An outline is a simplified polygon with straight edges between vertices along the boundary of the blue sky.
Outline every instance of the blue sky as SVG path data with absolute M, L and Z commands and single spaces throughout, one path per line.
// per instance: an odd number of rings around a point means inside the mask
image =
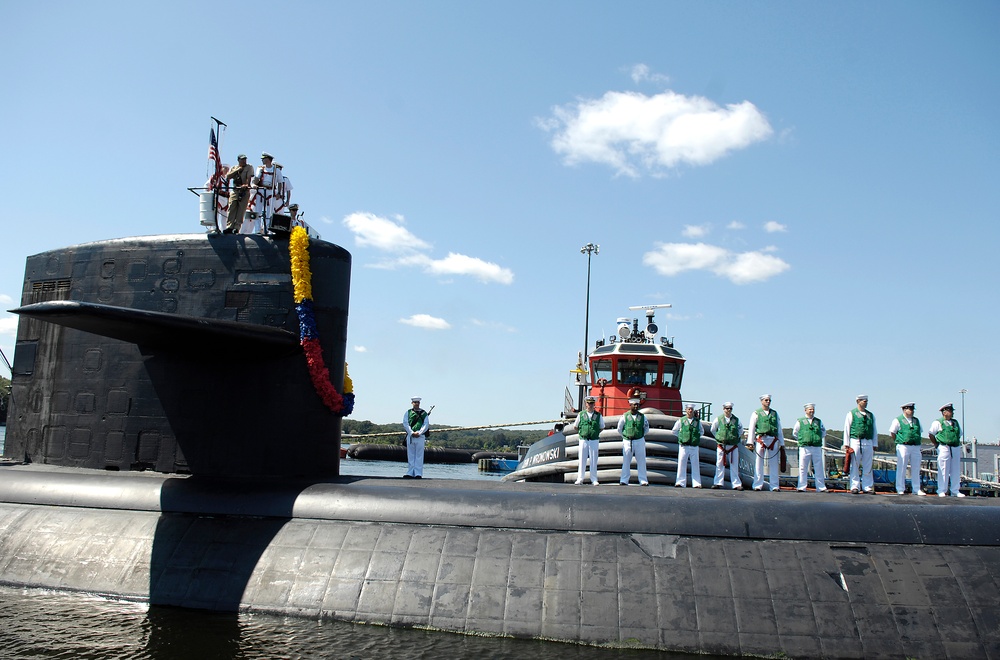
M 867 393 L 883 430 L 905 401 L 914 400 L 926 424 L 965 387 L 968 432 L 990 442 L 1000 435 L 997 277 L 1000 73 L 1000 5 L 995 2 L 364 2 L 214 3 L 174 2 L 1 2 L 4 94 L 0 117 L 6 165 L 0 291 L 3 310 L 18 304 L 25 256 L 78 243 L 123 236 L 198 231 L 197 200 L 186 188 L 204 183 L 210 115 L 229 124 L 221 146 L 224 160 L 268 150 L 283 164 L 308 222 L 354 255 L 348 357 L 358 396 L 355 418 L 394 423 L 418 394 L 440 424 L 466 425 L 551 419 L 558 415 L 584 335 L 587 242 L 601 245 L 592 260 L 590 340 L 609 335 L 631 305 L 671 303 L 656 319 L 688 359 L 684 398 L 736 404 L 736 413 L 748 417 L 761 393 L 769 392 L 787 427 L 810 401 L 830 427 L 838 428 L 858 393 Z M 0 347 L 12 359 L 16 319 L 0 313 Z

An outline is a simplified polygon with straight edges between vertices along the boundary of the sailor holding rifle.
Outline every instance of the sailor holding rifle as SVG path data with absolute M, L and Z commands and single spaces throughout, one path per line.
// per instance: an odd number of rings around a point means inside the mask
M 421 397 L 412 397 L 411 402 L 411 409 L 406 411 L 403 418 L 403 426 L 406 433 L 406 442 L 408 466 L 403 478 L 422 478 L 426 436 L 429 429 L 429 412 L 420 408 Z
M 678 465 L 674 487 L 686 487 L 687 477 L 686 473 L 689 461 L 691 466 L 691 479 L 693 488 L 702 488 L 700 470 L 700 441 L 702 430 L 701 422 L 695 415 L 693 403 L 686 403 L 685 408 L 685 416 L 678 419 L 672 429 L 678 440 Z
M 843 431 L 846 471 L 850 476 L 850 493 L 857 494 L 862 491 L 867 494 L 874 494 L 873 467 L 874 448 L 877 443 L 877 434 L 875 416 L 867 410 L 868 396 L 863 394 L 856 397 L 856 408 L 848 412 Z
M 756 456 L 753 489 L 760 492 L 763 488 L 764 480 L 765 459 L 768 468 L 770 490 L 774 492 L 780 492 L 778 458 L 780 453 L 784 451 L 784 442 L 779 418 L 777 412 L 770 408 L 771 398 L 770 394 L 765 394 L 760 396 L 761 407 L 752 414 L 749 425 L 748 448 L 754 451 Z
M 717 449 L 716 472 L 712 489 L 722 488 L 725 476 L 725 470 L 728 465 L 731 483 L 734 490 L 744 490 L 738 472 L 739 457 L 738 448 L 743 432 L 743 428 L 738 417 L 733 414 L 733 402 L 724 402 L 723 407 L 723 414 L 717 417 L 713 422 L 710 429 L 717 442 Z

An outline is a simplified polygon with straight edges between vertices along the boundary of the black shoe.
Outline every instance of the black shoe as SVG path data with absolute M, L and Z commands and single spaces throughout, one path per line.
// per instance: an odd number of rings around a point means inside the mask
M 716 484 L 711 487 L 713 489 L 718 489 L 722 488 L 722 486 L 717 484 Z
M 422 479 L 422 475 L 415 475 L 414 478 L 417 479 Z
M 413 478 L 414 477 L 408 474 L 404 474 L 402 478 L 407 479 Z
M 852 488 L 850 492 L 852 493 L 850 494 L 857 494 L 859 493 L 859 489 L 855 488 Z

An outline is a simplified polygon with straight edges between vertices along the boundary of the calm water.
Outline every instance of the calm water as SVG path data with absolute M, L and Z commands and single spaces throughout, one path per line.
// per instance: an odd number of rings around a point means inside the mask
M 604 649 L 551 642 L 468 636 L 456 634 L 256 614 L 218 614 L 172 608 L 155 607 L 85 594 L 0 586 L 0 655 L 4 658 L 58 658 L 88 660 L 128 658 L 147 659 L 281 659 L 316 658 L 400 660 L 451 658 L 546 660 L 620 659 L 625 660 L 677 659 L 695 657 L 649 651 Z M 403 463 L 344 459 L 341 474 L 357 476 L 400 476 L 406 470 Z M 479 472 L 477 464 L 427 464 L 424 471 L 425 478 L 500 479 L 502 474 Z M 3 442 L 5 428 L 0 425 L 0 448 Z

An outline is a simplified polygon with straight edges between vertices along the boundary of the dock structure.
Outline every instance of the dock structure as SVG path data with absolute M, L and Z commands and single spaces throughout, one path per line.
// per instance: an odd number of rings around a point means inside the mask
M 944 499 L 907 496 L 748 492 L 603 486 L 575 489 L 556 484 L 342 477 L 328 480 L 244 480 L 144 473 L 119 473 L 31 465 L 0 467 L 0 583 L 103 594 L 164 605 L 223 611 L 255 611 L 368 623 L 709 654 L 839 658 L 1000 657 L 1000 519 L 995 498 Z

